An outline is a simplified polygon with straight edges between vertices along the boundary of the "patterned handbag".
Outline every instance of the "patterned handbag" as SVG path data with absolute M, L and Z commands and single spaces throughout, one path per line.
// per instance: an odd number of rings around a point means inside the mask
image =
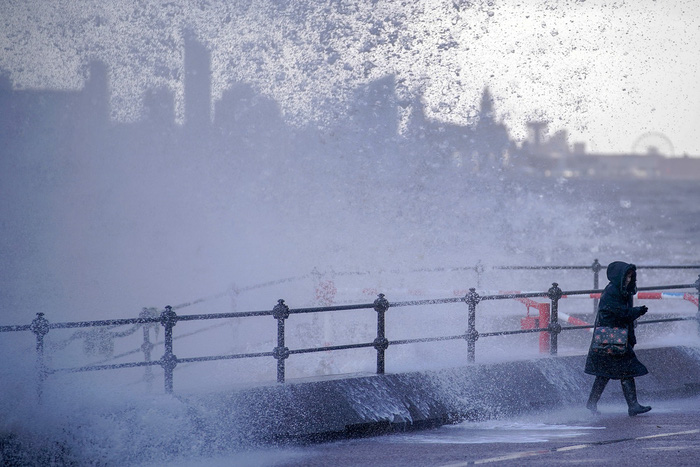
M 612 327 L 596 327 L 594 330 L 591 348 L 595 353 L 606 355 L 622 355 L 627 352 L 628 330 L 627 328 Z

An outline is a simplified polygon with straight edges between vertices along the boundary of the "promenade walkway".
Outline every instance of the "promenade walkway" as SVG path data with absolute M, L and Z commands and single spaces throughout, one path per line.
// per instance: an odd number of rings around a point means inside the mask
M 360 465 L 389 466 L 421 465 L 425 466 L 458 467 L 482 464 L 512 466 L 612 465 L 637 467 L 651 465 L 678 466 L 697 466 L 700 462 L 700 397 L 686 399 L 664 400 L 644 400 L 654 407 L 650 413 L 634 417 L 627 416 L 625 402 L 601 404 L 601 415 L 593 416 L 584 408 L 574 406 L 517 417 L 508 417 L 480 422 L 465 422 L 417 432 L 390 434 L 384 436 L 327 443 L 293 448 L 242 452 L 219 460 L 249 462 L 256 465 L 295 466 L 328 466 L 347 467 Z

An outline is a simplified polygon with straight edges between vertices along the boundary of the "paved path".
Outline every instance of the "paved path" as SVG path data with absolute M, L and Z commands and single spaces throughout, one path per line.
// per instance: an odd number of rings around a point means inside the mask
M 425 431 L 392 435 L 246 454 L 237 459 L 251 465 L 300 466 L 438 466 L 451 467 L 488 464 L 515 466 L 532 465 L 544 466 L 585 465 L 643 466 L 652 465 L 677 466 L 700 466 L 700 397 L 688 400 L 649 402 L 655 407 L 650 413 L 630 418 L 623 404 L 601 404 L 601 415 L 594 417 L 584 409 L 572 408 L 518 418 L 465 423 Z

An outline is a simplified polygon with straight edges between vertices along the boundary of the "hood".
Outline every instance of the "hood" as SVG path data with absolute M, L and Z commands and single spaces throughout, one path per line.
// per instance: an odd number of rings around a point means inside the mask
M 637 290 L 636 281 L 636 265 L 619 261 L 616 261 L 609 264 L 607 268 L 607 279 L 613 284 L 623 293 L 635 294 Z M 633 271 L 632 279 L 626 291 L 623 285 L 624 278 L 629 270 Z

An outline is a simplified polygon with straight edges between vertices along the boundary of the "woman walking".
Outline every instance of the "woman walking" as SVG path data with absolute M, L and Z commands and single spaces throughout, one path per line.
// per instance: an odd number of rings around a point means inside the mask
M 633 307 L 633 296 L 637 293 L 636 278 L 636 265 L 617 261 L 607 265 L 607 277 L 610 281 L 601 295 L 595 324 L 597 329 L 604 327 L 622 337 L 623 344 L 626 333 L 627 342 L 617 350 L 610 348 L 603 348 L 598 344 L 595 331 L 585 366 L 585 373 L 596 376 L 586 407 L 594 413 L 598 413 L 597 404 L 607 384 L 610 379 L 619 379 L 628 407 L 629 417 L 651 411 L 651 406 L 643 406 L 638 403 L 634 378 L 648 374 L 648 370 L 637 358 L 633 349 L 636 343 L 634 331 L 634 321 L 648 311 L 646 306 Z

